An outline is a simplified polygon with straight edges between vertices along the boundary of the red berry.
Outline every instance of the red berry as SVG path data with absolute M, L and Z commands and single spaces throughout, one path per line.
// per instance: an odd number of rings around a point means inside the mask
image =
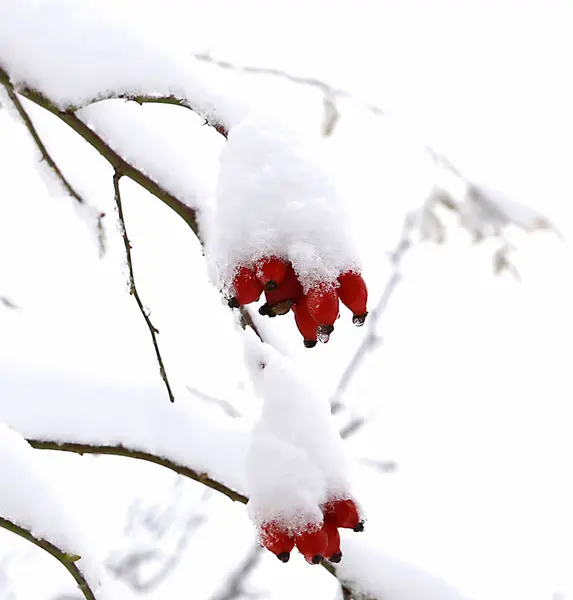
M 325 519 L 340 528 L 348 528 L 358 532 L 363 530 L 363 523 L 360 518 L 356 504 L 352 499 L 335 499 L 326 503 L 323 508 Z
M 317 528 L 309 528 L 295 537 L 296 546 L 309 564 L 319 564 L 325 556 L 328 545 L 328 536 L 325 530 L 321 527 Z
M 282 281 L 275 290 L 265 290 L 265 295 L 268 305 L 276 315 L 286 314 L 291 307 L 302 295 L 302 287 L 293 268 L 289 263 L 284 277 Z
M 243 266 L 238 269 L 233 282 L 234 298 L 231 300 L 230 305 L 235 307 L 245 305 L 254 302 L 258 300 L 263 290 L 262 284 L 257 279 L 253 270 Z
M 333 286 L 323 284 L 319 284 L 309 290 L 303 298 L 308 308 L 310 314 L 318 324 L 318 339 L 322 342 L 327 342 L 331 333 L 334 329 L 334 325 L 339 313 L 339 303 L 337 291 Z
M 368 294 L 366 285 L 361 275 L 356 272 L 350 271 L 341 274 L 338 278 L 340 285 L 338 289 L 338 294 L 341 301 L 353 314 L 353 321 L 355 325 L 360 326 L 363 324 L 367 314 L 367 302 Z
M 307 305 L 303 297 L 292 307 L 295 317 L 295 322 L 299 331 L 303 337 L 305 347 L 310 348 L 314 347 L 317 343 L 317 330 L 318 324 L 309 313 Z
M 295 544 L 293 535 L 285 528 L 275 522 L 271 521 L 263 524 L 260 530 L 260 536 L 261 544 L 267 549 L 273 553 L 283 562 L 288 562 L 290 557 L 290 553 L 293 549 Z
M 328 540 L 327 548 L 324 556 L 331 561 L 336 563 L 341 561 L 342 553 L 340 549 L 340 537 L 338 529 L 334 523 L 325 518 L 325 520 L 323 528 L 327 534 Z
M 275 290 L 285 277 L 289 264 L 289 263 L 282 259 L 272 256 L 270 257 L 261 259 L 257 264 L 256 269 L 256 274 L 260 282 L 267 291 Z

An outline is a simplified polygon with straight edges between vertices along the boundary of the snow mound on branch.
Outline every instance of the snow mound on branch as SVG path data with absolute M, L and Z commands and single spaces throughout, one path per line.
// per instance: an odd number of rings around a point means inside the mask
M 0 516 L 25 529 L 35 537 L 50 542 L 66 553 L 72 555 L 78 554 L 81 558 L 77 564 L 95 590 L 100 584 L 101 577 L 96 561 L 92 555 L 87 535 L 83 532 L 79 519 L 74 519 L 72 507 L 50 482 L 41 469 L 36 452 L 19 433 L 0 423 Z
M 72 106 L 79 107 L 95 99 L 118 94 L 173 95 L 190 99 L 202 112 L 228 125 L 244 113 L 235 102 L 227 103 L 221 87 L 207 66 L 190 57 L 185 49 L 165 39 L 157 40 L 157 31 L 150 31 L 137 16 L 137 6 L 115 0 L 3 0 L 0 4 L 0 66 L 9 73 L 13 83 L 39 90 L 60 108 Z
M 248 265 L 260 257 L 273 255 L 290 260 L 305 290 L 318 281 L 334 282 L 341 271 L 359 267 L 357 252 L 348 232 L 347 225 L 349 218 L 328 168 L 323 140 L 286 125 L 268 116 L 251 116 L 230 130 L 227 144 L 221 153 L 216 212 L 212 229 L 212 238 L 209 251 L 217 266 L 223 288 L 229 288 L 237 265 Z
M 34 370 L 34 378 L 30 377 L 26 369 L 16 365 L 0 364 L 0 419 L 28 439 L 95 445 L 116 446 L 120 445 L 132 450 L 150 453 L 209 476 L 238 491 L 244 490 L 245 461 L 251 424 L 242 419 L 233 419 L 213 410 L 199 402 L 185 401 L 185 393 L 177 391 L 177 401 L 174 405 L 168 401 L 163 386 L 159 384 L 139 387 L 106 385 L 96 381 L 78 380 L 68 375 Z
M 362 535 L 359 540 L 350 536 L 345 536 L 342 545 L 344 560 L 336 567 L 337 576 L 340 580 L 351 585 L 352 589 L 363 594 L 367 597 L 383 598 L 385 600 L 466 600 L 468 599 L 440 578 L 414 565 L 382 553 L 376 545 L 368 543 Z
M 245 338 L 246 361 L 254 383 L 256 393 L 265 400 L 260 418 L 253 431 L 247 462 L 247 484 L 250 497 L 250 513 L 255 522 L 275 519 L 298 522 L 304 517 L 312 524 L 323 519 L 316 507 L 330 498 L 348 496 L 350 486 L 348 475 L 350 464 L 345 452 L 344 443 L 334 425 L 327 399 L 315 391 L 296 371 L 288 359 L 246 333 Z

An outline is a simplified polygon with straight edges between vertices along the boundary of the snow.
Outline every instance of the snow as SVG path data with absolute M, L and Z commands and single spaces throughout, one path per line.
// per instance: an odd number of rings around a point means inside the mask
M 60 108 L 79 107 L 99 99 L 124 95 L 172 95 L 188 99 L 202 115 L 211 117 L 227 125 L 237 121 L 245 110 L 239 102 L 231 102 L 227 90 L 223 89 L 208 67 L 191 58 L 180 44 L 163 39 L 161 44 L 157 43 L 153 30 L 138 14 L 136 5 L 125 2 L 86 0 L 80 3 L 73 0 L 5 0 L 0 5 L 0 67 L 7 71 L 14 85 L 35 88 L 45 95 Z
M 30 532 L 34 537 L 47 540 L 69 555 L 78 555 L 82 558 L 75 562 L 96 592 L 100 584 L 101 574 L 97 559 L 93 554 L 88 536 L 74 509 L 59 490 L 53 487 L 49 478 L 43 470 L 37 453 L 19 433 L 0 423 L 0 516 Z
M 39 371 L 32 381 L 21 366 L 2 364 L 0 368 L 2 391 L 0 398 L 0 414 L 2 421 L 28 439 L 112 446 L 121 445 L 127 448 L 151 453 L 210 476 L 237 491 L 244 491 L 244 470 L 249 424 L 212 411 L 199 402 L 185 401 L 186 395 L 179 393 L 180 399 L 173 405 L 169 403 L 161 386 L 124 387 L 108 386 L 96 381 L 76 380 L 62 374 Z
M 383 553 L 374 542 L 366 543 L 362 536 L 359 540 L 354 536 L 344 536 L 341 547 L 344 557 L 336 569 L 341 580 L 351 585 L 353 589 L 366 595 L 385 600 L 469 600 L 444 581 L 432 574 L 415 565 Z
M 305 290 L 318 281 L 335 283 L 337 276 L 343 271 L 359 267 L 359 257 L 347 225 L 350 220 L 347 207 L 338 192 L 331 173 L 333 167 L 328 163 L 324 140 L 281 122 L 268 115 L 252 115 L 231 129 L 226 146 L 221 153 L 216 207 L 208 251 L 219 270 L 222 286 L 231 287 L 233 275 L 238 265 L 249 265 L 264 256 L 276 256 L 290 260 Z
M 247 471 L 249 500 L 249 513 L 256 523 L 273 520 L 282 522 L 296 530 L 309 523 L 317 524 L 323 520 L 319 506 L 329 499 L 349 496 L 348 474 L 350 463 L 345 453 L 344 443 L 336 429 L 326 397 L 320 394 L 297 372 L 293 363 L 269 346 L 258 341 L 252 333 L 244 332 L 246 361 L 252 377 L 255 391 L 264 401 L 260 417 L 254 428 L 248 454 Z

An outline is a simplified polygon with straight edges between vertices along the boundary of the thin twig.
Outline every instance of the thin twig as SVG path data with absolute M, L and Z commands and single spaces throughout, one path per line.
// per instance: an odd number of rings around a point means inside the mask
M 211 478 L 206 473 L 200 473 L 188 467 L 159 456 L 120 445 L 113 446 L 109 445 L 78 443 L 74 442 L 60 442 L 49 440 L 27 439 L 28 443 L 33 447 L 37 449 L 62 451 L 76 453 L 81 455 L 86 454 L 112 455 L 132 458 L 147 461 L 162 466 L 188 478 L 196 481 L 223 494 L 232 500 L 247 504 L 248 498 L 240 493 Z
M 213 596 L 212 600 L 234 600 L 249 595 L 244 588 L 246 580 L 257 566 L 261 558 L 262 550 L 259 545 L 254 545 L 237 570 L 232 573 L 228 578 L 222 590 Z
M 0 516 L 0 527 L 1 527 L 25 539 L 48 553 L 58 560 L 67 570 L 77 583 L 82 593 L 86 600 L 96 600 L 96 597 L 85 576 L 75 563 L 80 557 L 68 554 L 54 544 L 45 539 L 36 537 L 28 530 Z
M 213 404 L 221 408 L 225 414 L 232 418 L 237 418 L 241 416 L 240 412 L 235 409 L 231 403 L 226 400 L 212 396 L 195 388 L 191 386 L 187 385 L 186 387 L 189 392 L 205 402 Z
M 223 60 L 215 59 L 206 53 L 195 53 L 191 55 L 200 61 L 209 63 L 221 68 L 239 71 L 245 73 L 267 75 L 284 79 L 299 84 L 317 88 L 331 100 L 336 97 L 349 99 L 361 105 L 369 111 L 380 116 L 388 116 L 388 113 L 378 106 L 374 104 L 359 99 L 349 92 L 341 88 L 336 87 L 316 78 L 295 75 L 278 69 L 245 65 L 239 65 Z
M 399 240 L 394 250 L 390 256 L 392 267 L 392 273 L 385 286 L 376 307 L 371 311 L 367 320 L 368 331 L 362 340 L 357 350 L 342 374 L 337 389 L 331 402 L 331 408 L 334 415 L 342 408 L 341 400 L 342 397 L 366 356 L 381 341 L 375 332 L 379 320 L 386 310 L 391 299 L 401 279 L 400 267 L 402 259 L 412 245 L 411 237 L 414 226 L 414 220 L 410 212 L 405 218 Z M 350 423 L 347 428 L 352 427 Z
M 168 378 L 157 340 L 158 331 L 151 322 L 149 315 L 142 302 L 136 286 L 131 251 L 131 245 L 127 233 L 123 212 L 119 183 L 122 174 L 117 171 L 114 174 L 113 179 L 115 198 L 121 229 L 122 236 L 124 243 L 129 274 L 129 280 L 130 294 L 133 295 L 150 332 L 158 363 L 161 376 L 164 382 L 171 402 L 173 403 L 175 400 Z
M 47 149 L 38 132 L 30 116 L 23 105 L 11 84 L 3 80 L 2 82 L 11 101 L 34 142 L 42 158 L 54 174 L 69 195 L 81 206 L 88 206 L 85 200 L 77 190 L 73 186 L 63 173 Z M 103 224 L 104 213 L 98 211 L 94 211 L 100 256 L 104 255 L 106 248 L 105 230 Z

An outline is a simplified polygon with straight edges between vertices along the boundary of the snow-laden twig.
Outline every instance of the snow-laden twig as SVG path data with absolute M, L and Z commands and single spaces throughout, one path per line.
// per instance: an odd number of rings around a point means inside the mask
M 232 500 L 247 504 L 247 497 L 203 473 L 198 472 L 189 467 L 150 453 L 130 448 L 120 445 L 115 446 L 68 442 L 59 442 L 42 439 L 27 439 L 28 443 L 34 448 L 69 452 L 79 454 L 94 454 L 120 456 L 142 460 L 159 465 L 200 483 L 223 494 Z
M 49 152 L 46 146 L 42 140 L 30 116 L 14 90 L 13 86 L 7 81 L 1 80 L 9 98 L 39 151 L 43 161 L 46 163 L 71 198 L 81 206 L 87 206 L 86 201 L 70 182 L 66 177 Z M 96 227 L 100 256 L 103 256 L 106 250 L 106 241 L 105 230 L 103 224 L 103 220 L 105 213 L 98 212 L 94 215 L 96 219 Z
M 232 418 L 239 418 L 241 415 L 239 411 L 228 401 L 224 399 L 215 397 L 199 390 L 188 385 L 187 384 L 186 389 L 193 395 L 207 403 L 209 403 L 217 406 L 228 416 Z
M 129 282 L 130 294 L 134 296 L 139 309 L 149 329 L 156 355 L 159 366 L 160 374 L 165 384 L 170 401 L 174 402 L 175 398 L 171 387 L 169 381 L 158 343 L 157 338 L 158 331 L 152 323 L 149 316 L 148 311 L 144 306 L 142 302 L 136 286 L 131 251 L 131 247 L 126 228 L 122 204 L 119 184 L 121 177 L 121 173 L 116 171 L 113 177 L 114 193 L 117 210 L 121 228 L 121 232 L 124 243 L 129 274 Z
M 392 271 L 375 308 L 371 311 L 367 320 L 367 331 L 351 360 L 343 372 L 331 403 L 333 414 L 342 409 L 341 398 L 367 355 L 371 351 L 380 343 L 380 339 L 376 332 L 378 322 L 386 310 L 393 295 L 402 277 L 400 270 L 402 260 L 412 245 L 412 235 L 415 225 L 413 214 L 409 213 L 405 217 L 399 239 L 394 249 L 389 256 L 392 267 Z M 361 423 L 354 424 L 350 423 L 346 427 L 346 437 L 356 430 Z
M 96 597 L 85 576 L 76 564 L 80 557 L 68 554 L 54 544 L 45 539 L 36 537 L 28 530 L 0 516 L 0 527 L 1 527 L 19 536 L 35 545 L 48 553 L 58 560 L 67 570 L 77 583 L 82 593 L 86 600 L 96 600 Z
M 16 304 L 9 298 L 5 296 L 0 296 L 0 304 L 1 304 L 7 308 L 12 310 L 16 310 L 20 308 L 17 304 Z

